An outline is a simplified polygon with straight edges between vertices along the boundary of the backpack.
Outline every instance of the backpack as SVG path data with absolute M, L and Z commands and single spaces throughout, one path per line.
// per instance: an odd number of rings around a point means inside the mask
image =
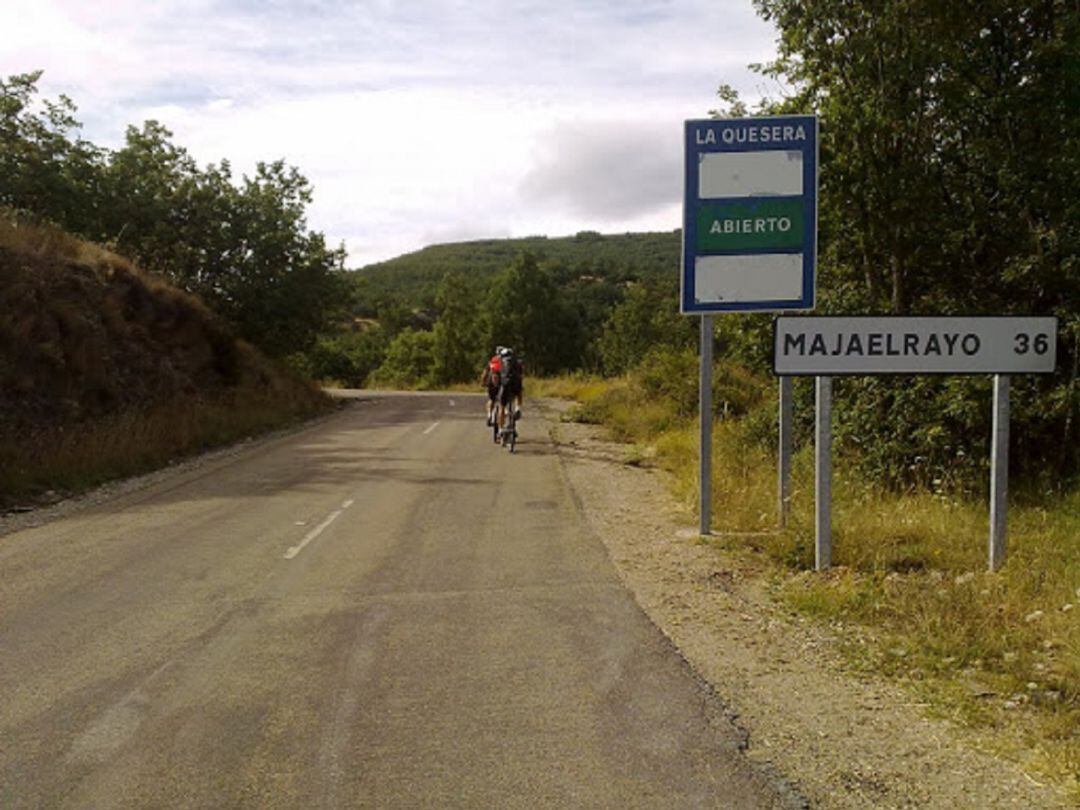
M 509 385 L 515 385 L 521 382 L 522 372 L 521 362 L 516 358 L 510 358 L 507 363 L 507 367 L 505 370 L 505 382 Z

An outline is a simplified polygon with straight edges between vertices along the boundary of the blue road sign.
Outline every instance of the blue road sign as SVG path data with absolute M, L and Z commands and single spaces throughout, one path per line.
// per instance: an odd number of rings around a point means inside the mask
M 740 311 L 808 310 L 814 308 L 817 218 L 817 159 L 818 125 L 816 116 L 777 116 L 756 118 L 691 120 L 685 123 L 685 182 L 681 311 L 688 314 Z

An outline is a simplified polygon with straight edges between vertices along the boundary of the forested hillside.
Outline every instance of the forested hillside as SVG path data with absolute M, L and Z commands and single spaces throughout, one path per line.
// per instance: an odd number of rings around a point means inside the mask
M 554 264 L 562 281 L 589 275 L 616 284 L 630 280 L 659 281 L 677 273 L 680 259 L 680 232 L 603 235 L 592 231 L 583 231 L 571 237 L 553 238 L 538 236 L 515 239 L 485 240 L 435 245 L 360 269 L 354 275 L 359 300 L 371 315 L 383 304 L 396 302 L 433 307 L 439 283 L 447 273 L 457 273 L 485 280 L 504 270 L 521 254 L 528 253 Z
M 687 348 L 691 345 L 695 326 L 677 313 L 679 233 L 604 235 L 589 232 L 562 239 L 527 238 L 438 245 L 345 275 L 353 289 L 353 317 L 335 333 L 323 337 L 305 357 L 308 372 L 319 378 L 333 379 L 349 385 L 437 386 L 474 379 L 495 345 L 510 345 L 525 355 L 531 373 L 540 375 L 579 370 L 610 374 L 622 373 L 641 359 L 652 346 Z

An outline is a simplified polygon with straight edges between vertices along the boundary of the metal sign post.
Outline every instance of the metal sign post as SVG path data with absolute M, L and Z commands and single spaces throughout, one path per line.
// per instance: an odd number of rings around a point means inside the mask
M 781 529 L 786 526 L 790 510 L 791 490 L 790 486 L 791 468 L 791 458 L 793 450 L 792 426 L 793 414 L 792 391 L 792 377 L 782 376 L 779 379 L 779 401 L 778 482 L 778 522 Z
M 958 317 L 885 317 L 881 316 L 779 317 L 774 322 L 774 373 L 817 377 L 816 467 L 816 567 L 820 570 L 829 566 L 831 545 L 829 503 L 831 485 L 830 430 L 831 408 L 830 375 L 903 374 L 994 374 L 994 389 L 989 548 L 989 570 L 996 570 L 1005 562 L 1009 422 L 1009 373 L 1051 373 L 1055 370 L 1058 325 L 1056 317 L 1014 316 Z
M 700 435 L 700 468 L 699 472 L 700 490 L 699 512 L 700 518 L 700 534 L 707 535 L 711 533 L 711 512 L 712 490 L 711 486 L 713 413 L 712 400 L 713 334 L 712 315 L 701 315 L 700 334 L 700 377 L 699 400 Z
M 831 566 L 831 481 L 832 477 L 831 430 L 831 378 L 827 376 L 818 376 L 815 381 L 816 420 L 815 429 L 815 570 L 821 571 Z
M 1010 393 L 1010 379 L 1008 375 L 994 375 L 991 462 L 989 556 L 989 571 L 997 571 L 1004 562 L 1006 547 L 1007 499 L 1008 475 Z

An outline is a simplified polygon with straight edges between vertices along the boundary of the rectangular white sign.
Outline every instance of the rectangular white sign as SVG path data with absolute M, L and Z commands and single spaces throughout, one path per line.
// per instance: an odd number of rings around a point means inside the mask
M 1057 319 L 1053 317 L 1007 316 L 995 317 L 898 317 L 894 316 L 808 317 L 783 316 L 776 319 L 774 335 L 774 370 L 777 375 L 913 374 L 1053 373 L 1056 364 Z
M 799 299 L 803 289 L 803 263 L 801 254 L 766 254 L 762 255 L 726 255 L 697 257 L 695 264 L 695 290 L 699 297 L 708 300 L 731 302 Z
M 731 198 L 761 196 L 797 196 L 803 193 L 803 167 L 802 152 L 794 150 L 773 152 L 707 153 L 702 155 L 699 165 L 699 198 Z

